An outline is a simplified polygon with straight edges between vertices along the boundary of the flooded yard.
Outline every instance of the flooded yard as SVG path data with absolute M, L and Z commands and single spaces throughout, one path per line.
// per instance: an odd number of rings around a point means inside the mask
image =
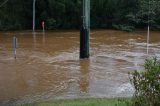
M 155 56 L 160 56 L 160 32 L 151 32 L 149 48 L 149 54 L 147 54 L 147 31 L 139 31 L 130 33 L 121 31 L 109 30 L 91 30 L 90 45 L 91 45 L 90 52 L 90 59 L 79 60 L 79 31 L 60 31 L 44 32 L 46 33 L 39 32 L 33 33 L 28 31 L 20 32 L 0 32 L 0 104 L 4 105 L 7 104 L 15 104 L 28 103 L 41 100 L 46 100 L 66 98 L 72 98 L 95 97 L 117 97 L 132 96 L 134 90 L 132 86 L 129 81 L 128 72 L 132 72 L 135 70 L 143 70 L 143 64 L 146 57 Z M 15 61 L 13 54 L 13 50 L 12 41 L 14 34 L 18 39 L 17 58 Z

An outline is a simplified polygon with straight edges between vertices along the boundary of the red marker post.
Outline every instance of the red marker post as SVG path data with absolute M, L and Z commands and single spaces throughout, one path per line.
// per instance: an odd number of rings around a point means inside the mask
M 43 20 L 42 23 L 41 22 L 42 25 L 43 31 L 44 33 L 45 22 Z

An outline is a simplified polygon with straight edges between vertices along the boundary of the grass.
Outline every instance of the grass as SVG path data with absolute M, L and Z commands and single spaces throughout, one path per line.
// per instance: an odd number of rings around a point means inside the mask
M 100 99 L 79 99 L 67 100 L 63 100 L 47 101 L 34 103 L 30 104 L 20 105 L 21 106 L 131 106 L 131 99 L 129 98 L 118 98 L 114 99 L 116 98 L 111 99 L 103 98 L 104 99 L 100 98 L 102 99 L 98 98 Z

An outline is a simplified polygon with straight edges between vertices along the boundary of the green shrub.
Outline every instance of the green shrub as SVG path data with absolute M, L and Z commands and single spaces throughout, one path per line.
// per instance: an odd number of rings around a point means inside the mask
M 116 24 L 112 25 L 113 28 L 119 30 L 128 31 L 126 32 L 131 32 L 135 30 L 135 27 L 134 26 L 124 25 L 117 25 Z
M 135 92 L 133 100 L 133 106 L 160 106 L 160 60 L 159 60 L 156 58 L 149 58 L 151 59 L 146 59 L 144 66 L 145 67 L 145 71 L 140 71 L 142 72 L 135 71 L 135 72 L 131 74 L 131 81 L 134 86 L 135 90 Z
M 47 29 L 52 30 L 50 29 L 55 29 L 57 27 L 56 22 L 57 21 L 53 18 L 51 18 L 47 20 Z

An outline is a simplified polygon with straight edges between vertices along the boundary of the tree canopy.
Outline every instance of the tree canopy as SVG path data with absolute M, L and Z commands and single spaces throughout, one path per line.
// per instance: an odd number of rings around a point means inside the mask
M 146 28 L 149 21 L 150 24 L 152 29 L 160 29 L 160 1 L 158 0 L 91 0 L 91 27 L 94 28 L 112 28 L 125 30 L 130 31 L 134 30 L 136 28 Z M 81 4 L 82 0 L 36 0 L 36 28 L 40 28 L 41 26 L 41 21 L 45 21 L 46 28 L 49 29 L 64 29 L 79 28 L 80 24 Z M 33 0 L 8 0 L 8 2 L 0 8 L 0 30 L 8 30 L 27 29 L 31 29 L 32 27 L 32 18 Z M 1 4 L 5 1 L 0 0 L 0 4 Z

